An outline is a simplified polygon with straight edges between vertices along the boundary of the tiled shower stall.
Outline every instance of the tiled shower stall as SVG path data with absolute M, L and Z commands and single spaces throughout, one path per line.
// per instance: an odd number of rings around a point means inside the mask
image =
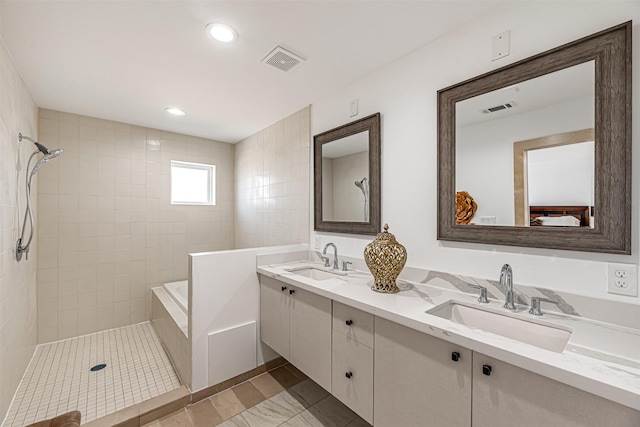
M 149 288 L 187 277 L 187 253 L 233 249 L 233 145 L 219 142 L 87 117 L 41 109 L 39 117 L 39 140 L 50 148 L 63 148 L 65 153 L 40 171 L 39 206 L 37 217 L 39 234 L 38 269 L 38 340 L 42 343 L 141 322 L 149 318 Z M 196 206 L 174 205 L 170 203 L 170 160 L 215 164 L 217 173 L 216 206 Z
M 37 214 L 39 238 L 38 264 L 38 342 L 48 342 L 149 320 L 150 289 L 163 283 L 187 279 L 188 253 L 260 246 L 307 242 L 309 218 L 309 107 L 234 145 L 205 139 L 49 110 L 41 109 L 39 116 L 39 139 L 50 148 L 64 148 L 65 153 L 40 171 L 39 206 Z M 212 164 L 216 166 L 216 206 L 171 205 L 170 200 L 170 160 Z

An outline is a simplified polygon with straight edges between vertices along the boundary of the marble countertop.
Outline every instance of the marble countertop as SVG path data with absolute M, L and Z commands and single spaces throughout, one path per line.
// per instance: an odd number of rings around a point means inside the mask
M 526 319 L 535 319 L 572 328 L 572 334 L 564 351 L 560 353 L 547 350 L 512 339 L 463 325 L 426 313 L 430 309 L 453 300 L 476 304 L 477 298 L 470 294 L 409 281 L 398 280 L 401 291 L 395 294 L 383 294 L 370 290 L 374 279 L 369 272 L 355 271 L 331 279 L 319 281 L 304 277 L 290 270 L 307 266 L 328 271 L 333 271 L 314 261 L 299 261 L 290 263 L 258 266 L 257 272 L 372 314 L 459 345 L 497 359 L 640 411 L 640 330 L 563 314 L 545 312 L 542 318 L 527 314 L 528 307 L 521 306 L 514 316 Z M 501 310 L 503 301 L 491 300 L 488 306 Z

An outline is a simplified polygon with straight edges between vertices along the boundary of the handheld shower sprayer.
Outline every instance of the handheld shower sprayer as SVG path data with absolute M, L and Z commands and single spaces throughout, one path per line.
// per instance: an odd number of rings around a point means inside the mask
M 28 160 L 26 167 L 26 199 L 27 207 L 22 226 L 22 230 L 19 238 L 16 243 L 16 258 L 19 262 L 22 258 L 22 254 L 25 254 L 25 259 L 28 259 L 28 255 L 34 232 L 34 222 L 31 207 L 30 195 L 32 178 L 45 163 L 54 158 L 62 154 L 64 150 L 60 149 L 49 150 L 49 149 L 32 138 L 19 133 L 18 137 L 20 142 L 24 139 L 34 143 L 37 148 L 31 155 Z M 42 152 L 43 156 L 35 165 L 32 170 L 28 170 L 33 158 Z M 28 240 L 24 244 L 27 219 L 29 219 L 30 229 L 30 234 Z
M 368 179 L 369 178 L 365 177 L 363 179 L 359 181 L 355 181 L 354 184 L 364 193 L 362 194 L 366 196 L 368 192 Z
M 32 175 L 36 174 L 43 164 L 56 157 L 63 153 L 64 149 L 53 149 L 55 150 L 48 151 L 48 153 L 39 160 L 34 167 L 31 172 L 31 176 Z M 42 147 L 46 149 L 46 147 L 42 146 Z
M 355 186 L 360 189 L 364 197 L 364 220 L 365 222 L 369 221 L 368 215 L 369 207 L 369 197 L 368 178 L 365 176 L 362 180 L 354 182 Z

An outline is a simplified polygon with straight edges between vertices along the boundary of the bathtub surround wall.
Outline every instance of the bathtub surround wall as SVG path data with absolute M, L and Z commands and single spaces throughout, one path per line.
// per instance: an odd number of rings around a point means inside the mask
M 235 249 L 276 245 L 283 245 L 309 242 L 309 209 L 310 107 L 306 107 L 263 130 L 235 144 Z
M 5 416 L 22 376 L 26 369 L 37 342 L 36 276 L 37 254 L 37 233 L 32 244 L 28 261 L 24 257 L 19 263 L 15 257 L 15 244 L 19 236 L 19 230 L 26 206 L 25 189 L 25 169 L 28 158 L 35 149 L 34 145 L 29 141 L 18 142 L 18 132 L 33 137 L 37 137 L 38 110 L 33 98 L 14 65 L 4 44 L 0 39 L 0 338 L 0 422 Z M 32 202 L 37 205 L 37 175 L 32 184 Z
M 259 312 L 259 283 L 256 268 L 257 259 L 260 264 L 274 264 L 309 259 L 309 247 L 305 244 L 277 246 L 195 254 L 190 254 L 189 295 L 189 303 L 191 320 L 188 335 L 192 345 L 192 368 L 191 391 L 195 392 L 222 382 L 237 375 L 242 374 L 278 357 L 278 355 L 260 341 Z M 223 349 L 223 352 L 217 353 L 217 349 Z
M 40 109 L 40 142 L 51 148 L 64 147 L 65 154 L 40 171 L 38 226 L 40 230 L 38 260 L 38 341 L 44 343 L 149 320 L 150 289 L 163 283 L 186 279 L 188 272 L 188 253 L 233 248 L 233 146 L 229 144 L 82 116 Z M 170 160 L 215 164 L 216 168 L 216 206 L 170 205 Z
M 151 322 L 173 365 L 182 383 L 186 385 L 191 389 L 192 366 L 191 359 L 191 341 L 188 337 L 188 318 L 166 292 L 162 287 L 157 287 L 152 289 L 151 300 Z
M 506 262 L 513 266 L 515 283 L 616 301 L 640 304 L 639 298 L 607 294 L 607 262 L 638 264 L 639 242 L 639 174 L 634 173 L 633 182 L 632 210 L 633 214 L 632 255 L 627 256 L 437 241 L 437 90 L 629 20 L 634 20 L 634 37 L 639 37 L 640 2 L 519 2 L 506 5 L 439 39 L 312 105 L 312 134 L 349 122 L 346 112 L 351 99 L 359 99 L 360 117 L 380 111 L 382 115 L 382 220 L 409 251 L 407 265 L 462 275 L 497 280 L 501 266 Z M 323 243 L 334 241 L 342 254 L 359 257 L 371 238 L 311 232 L 311 242 L 318 234 Z M 491 38 L 507 29 L 511 30 L 511 51 L 508 57 L 491 62 Z M 640 108 L 633 109 L 633 169 L 637 170 L 640 159 L 639 132 Z M 640 74 L 636 69 L 632 77 L 633 99 L 640 100 Z M 633 54 L 636 60 L 640 57 L 640 44 L 635 42 Z

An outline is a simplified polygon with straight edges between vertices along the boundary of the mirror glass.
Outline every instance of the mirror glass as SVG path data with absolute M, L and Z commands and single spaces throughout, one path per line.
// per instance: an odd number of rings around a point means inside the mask
M 369 215 L 369 131 L 364 131 L 322 145 L 322 167 L 323 219 L 329 221 L 367 222 Z
M 456 103 L 455 142 L 455 192 L 466 191 L 478 207 L 468 224 L 514 226 L 552 226 L 593 227 L 594 220 L 589 221 L 594 205 L 594 164 L 595 146 L 592 135 L 589 141 L 568 137 L 577 131 L 593 130 L 595 113 L 595 62 L 593 60 L 486 93 Z M 561 207 L 571 207 L 578 212 L 557 211 Z M 580 222 L 581 209 L 587 211 L 586 219 Z M 515 155 L 521 151 L 522 159 Z
M 314 136 L 314 229 L 318 231 L 374 235 L 380 232 L 380 202 L 381 198 L 380 185 L 380 112 L 319 134 Z

